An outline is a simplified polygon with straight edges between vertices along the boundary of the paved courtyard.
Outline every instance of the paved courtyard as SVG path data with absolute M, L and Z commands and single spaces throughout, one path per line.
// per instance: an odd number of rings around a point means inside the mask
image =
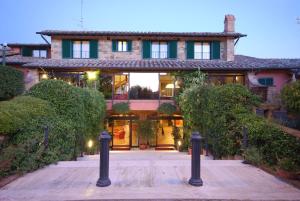
M 139 199 L 151 199 L 155 200 L 166 199 L 170 200 L 175 199 L 183 200 L 188 199 L 203 199 L 201 200 L 214 199 L 263 200 L 300 200 L 300 190 L 297 189 L 285 183 L 273 176 L 261 170 L 248 165 L 242 164 L 241 161 L 223 160 L 202 160 L 202 178 L 205 184 L 201 187 L 194 187 L 187 184 L 190 177 L 190 156 L 185 153 L 171 152 L 145 151 L 138 151 L 118 152 L 111 152 L 110 172 L 111 186 L 103 188 L 96 187 L 96 183 L 99 173 L 99 155 L 90 156 L 82 158 L 77 161 L 60 162 L 56 165 L 52 165 L 34 172 L 27 174 L 4 187 L 0 191 L 0 201 L 17 200 L 23 201 L 28 200 L 32 201 L 39 200 L 89 200 L 112 199 L 126 199 L 130 200 Z

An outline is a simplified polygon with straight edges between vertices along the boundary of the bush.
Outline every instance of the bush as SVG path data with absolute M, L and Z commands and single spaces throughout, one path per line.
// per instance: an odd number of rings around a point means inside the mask
M 22 94 L 24 90 L 24 79 L 23 72 L 22 72 L 11 67 L 5 66 L 0 66 L 0 101 L 5 100 L 7 100 L 12 98 L 15 96 Z
M 73 87 L 62 81 L 48 80 L 40 83 L 31 88 L 25 97 L 18 97 L 9 101 L 2 102 L 0 106 L 0 132 L 5 133 L 9 138 L 7 142 L 3 145 L 0 156 L 1 176 L 17 172 L 30 171 L 56 161 L 61 160 L 69 160 L 76 157 L 78 150 L 82 143 L 79 143 L 80 138 L 82 140 L 87 137 L 95 139 L 101 130 L 102 124 L 105 114 L 105 108 L 106 104 L 102 94 L 94 90 L 84 89 Z M 46 148 L 44 144 L 44 128 L 46 125 L 49 129 L 49 146 Z M 28 96 L 31 95 L 36 97 Z
M 3 144 L 0 150 L 0 165 L 1 169 L 0 173 L 0 177 L 17 172 L 21 172 L 30 171 L 59 160 L 67 160 L 71 159 L 75 139 L 70 135 L 72 132 L 72 128 L 56 115 L 55 111 L 48 102 L 40 99 L 27 96 L 20 96 L 8 101 L 4 101 L 0 103 L 0 128 L 2 134 L 6 134 L 9 138 L 7 142 Z M 44 139 L 44 127 L 49 126 L 49 145 L 46 150 L 43 143 Z
M 176 111 L 177 110 L 176 106 L 170 103 L 163 103 L 158 107 L 157 111 L 160 113 L 166 114 L 169 115 L 173 115 Z
M 283 102 L 283 103 L 288 110 L 288 111 L 292 113 L 299 114 L 300 112 L 300 81 L 296 81 L 287 85 L 282 89 L 281 94 L 281 98 Z
M 129 103 L 127 102 L 120 102 L 122 103 L 117 103 L 113 104 L 112 109 L 115 113 L 123 114 L 127 114 L 130 110 Z
M 186 122 L 189 127 L 193 130 L 201 131 L 200 132 L 204 138 L 205 137 L 216 158 L 220 158 L 224 156 L 240 154 L 240 144 L 242 125 L 238 121 L 240 115 L 251 113 L 251 106 L 258 104 L 258 98 L 254 95 L 245 87 L 241 85 L 234 85 L 232 84 L 220 86 L 212 86 L 204 84 L 203 86 L 193 85 L 189 88 L 185 89 L 179 98 L 179 104 Z
M 149 145 L 154 138 L 155 138 L 156 128 L 157 122 L 149 120 L 139 120 L 137 123 L 137 132 L 140 140 L 140 144 L 145 144 Z
M 251 147 L 247 149 L 246 149 L 244 154 L 245 160 L 246 162 L 257 166 L 261 165 L 263 160 L 260 152 L 256 147 Z

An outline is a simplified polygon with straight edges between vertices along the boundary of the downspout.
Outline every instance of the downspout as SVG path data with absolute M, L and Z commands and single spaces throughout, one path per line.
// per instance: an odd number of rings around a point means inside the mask
M 40 35 L 45 42 L 49 45 L 51 45 L 47 39 L 41 34 Z

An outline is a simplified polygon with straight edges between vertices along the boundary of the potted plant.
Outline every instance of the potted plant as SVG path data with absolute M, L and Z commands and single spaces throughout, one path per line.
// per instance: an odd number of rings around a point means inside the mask
M 162 103 L 158 108 L 157 110 L 160 114 L 161 113 L 168 115 L 173 115 L 176 111 L 177 110 L 176 106 L 170 103 Z
M 174 144 L 177 150 L 179 150 L 180 146 L 178 142 L 180 141 L 181 143 L 181 140 L 180 129 L 174 125 L 172 131 L 172 135 L 174 139 Z
M 150 120 L 139 120 L 137 124 L 137 131 L 139 138 L 139 146 L 141 150 L 149 148 L 150 142 L 150 141 L 154 139 L 155 135 L 155 133 L 154 122 L 153 122 Z
M 287 179 L 295 179 L 297 178 L 297 174 L 296 172 L 299 168 L 294 160 L 289 158 L 282 158 L 284 159 L 279 159 L 278 164 L 277 171 L 276 171 L 278 176 Z

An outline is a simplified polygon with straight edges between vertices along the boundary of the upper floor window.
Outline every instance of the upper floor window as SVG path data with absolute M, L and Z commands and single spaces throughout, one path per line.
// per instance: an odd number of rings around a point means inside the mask
M 62 42 L 62 58 L 98 58 L 98 40 L 77 40 L 63 39 Z
M 89 41 L 73 41 L 73 58 L 89 58 L 90 53 L 89 50 Z
M 186 58 L 189 59 L 210 60 L 208 59 L 220 59 L 221 57 L 220 45 L 220 41 L 201 42 L 197 41 L 186 41 Z
M 261 85 L 268 86 L 273 86 L 273 82 L 274 84 L 273 79 L 272 77 L 265 77 L 263 78 L 259 78 L 258 81 Z
M 210 43 L 206 42 L 195 42 L 194 45 L 194 59 L 210 59 Z
M 145 59 L 151 59 L 149 58 L 158 59 L 176 59 L 177 57 L 177 41 L 175 40 L 163 41 L 165 42 L 147 40 L 143 40 L 142 43 L 142 58 Z
M 127 51 L 127 41 L 118 41 L 117 47 L 118 45 L 117 49 L 119 52 L 123 52 Z
M 131 52 L 132 50 L 132 41 L 130 40 L 113 40 L 112 43 L 112 51 L 115 52 Z
M 163 59 L 168 58 L 168 43 L 166 42 L 152 42 L 151 47 L 151 58 L 158 58 Z
M 47 56 L 47 50 L 33 50 L 32 54 L 34 58 L 35 57 L 42 58 L 46 58 Z

